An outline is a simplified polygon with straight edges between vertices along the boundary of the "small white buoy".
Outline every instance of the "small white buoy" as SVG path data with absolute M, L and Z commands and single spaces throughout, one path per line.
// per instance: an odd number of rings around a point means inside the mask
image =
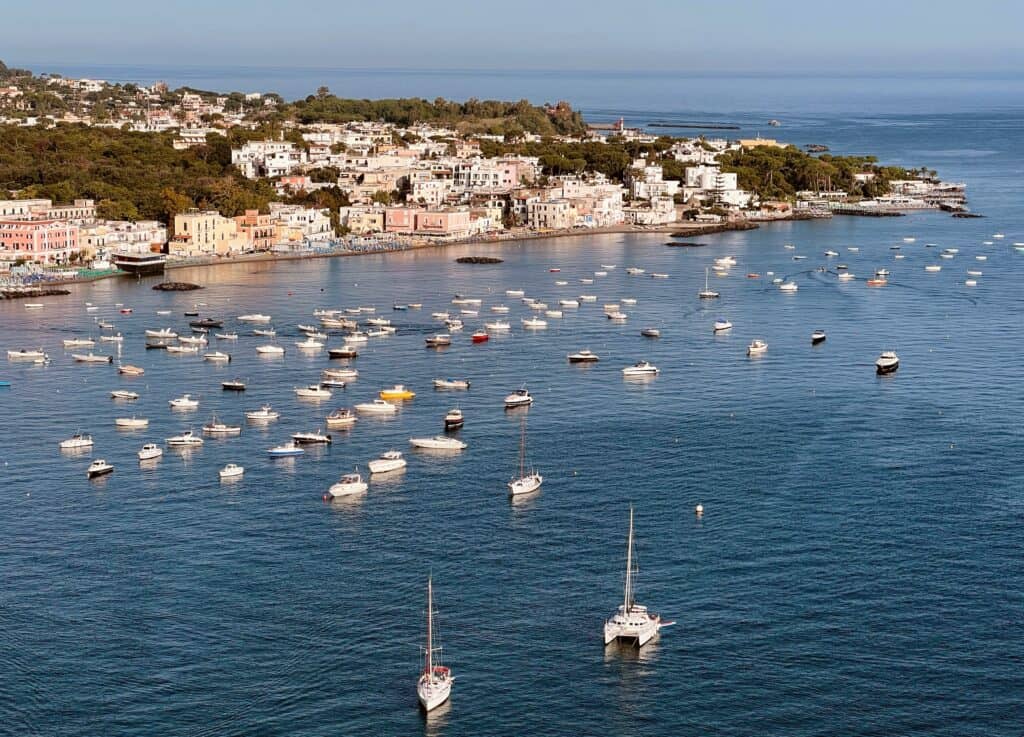
M 703 505 L 701 504 L 697 504 L 695 508 L 695 513 L 697 517 L 702 517 L 704 510 Z

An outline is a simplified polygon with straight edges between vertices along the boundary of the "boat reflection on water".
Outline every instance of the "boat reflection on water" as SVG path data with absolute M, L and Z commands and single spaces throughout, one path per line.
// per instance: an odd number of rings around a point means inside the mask
M 427 712 L 420 710 L 423 715 L 424 723 L 424 731 L 423 733 L 425 737 L 441 737 L 446 734 L 452 707 L 451 699 L 449 699 L 442 704 Z
M 614 640 L 604 647 L 604 663 L 610 663 L 615 661 L 645 663 L 652 663 L 659 657 L 660 643 L 660 633 L 657 634 L 642 647 L 637 647 L 635 642 L 619 639 Z M 649 672 L 630 669 L 621 671 L 622 685 L 628 687 L 627 681 L 631 678 L 646 676 Z

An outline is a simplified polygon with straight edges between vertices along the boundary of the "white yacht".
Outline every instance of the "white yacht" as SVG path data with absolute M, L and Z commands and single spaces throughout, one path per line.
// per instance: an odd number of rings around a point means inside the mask
M 611 320 L 615 320 L 620 321 L 625 320 L 629 317 L 626 313 L 619 311 L 615 311 L 606 313 L 606 317 Z
M 131 401 L 137 400 L 139 397 L 139 393 L 127 390 L 112 390 L 110 393 L 112 399 L 126 400 Z
M 709 289 L 709 269 L 706 269 L 705 289 L 698 293 L 699 298 L 704 299 L 718 298 L 720 296 L 718 292 Z
M 841 281 L 850 281 L 855 279 L 855 274 L 848 272 L 843 272 L 838 275 L 838 279 Z
M 755 356 L 765 354 L 768 348 L 767 342 L 761 339 L 755 339 L 747 346 L 747 356 Z
M 284 355 L 285 351 L 283 347 L 271 344 L 266 344 L 268 345 L 257 346 L 256 349 L 257 354 L 264 355 Z
M 534 317 L 532 318 L 524 318 L 520 320 L 524 329 L 544 329 L 548 326 L 546 320 Z
M 357 412 L 367 414 L 373 414 L 388 415 L 397 413 L 398 409 L 396 405 L 381 399 L 375 399 L 370 402 L 356 404 L 354 407 Z
M 231 357 L 229 354 L 219 351 L 213 351 L 202 354 L 205 361 L 226 363 L 231 361 Z
M 234 463 L 229 463 L 219 471 L 219 478 L 222 480 L 241 477 L 244 473 L 244 467 L 238 465 Z
M 623 377 L 648 376 L 655 376 L 659 374 L 659 368 L 646 361 L 640 361 L 633 365 L 622 369 Z
M 87 470 L 87 478 L 93 478 L 111 473 L 114 471 L 114 466 L 102 459 L 95 459 L 90 465 Z
M 533 398 L 526 388 L 516 390 L 512 393 L 506 396 L 504 400 L 504 405 L 506 409 L 527 406 L 533 404 Z
M 466 443 L 454 438 L 446 436 L 436 436 L 430 437 L 410 438 L 410 443 L 413 447 L 421 449 L 460 451 L 468 447 Z
M 115 418 L 115 426 L 119 429 L 142 429 L 148 427 L 149 423 L 149 420 L 145 418 L 138 418 L 134 416 L 130 418 Z
M 322 369 L 321 376 L 325 379 L 350 381 L 358 378 L 358 370 L 353 368 L 327 368 L 329 369 Z
M 342 476 L 339 481 L 329 488 L 328 493 L 334 499 L 364 493 L 367 491 L 368 487 L 367 483 L 363 481 L 361 475 L 357 473 L 350 473 Z
M 727 319 L 721 318 L 716 320 L 713 327 L 713 332 L 720 332 L 730 330 L 734 325 Z
M 563 299 L 558 301 L 561 307 L 572 308 L 577 308 L 580 306 L 580 302 L 575 299 Z
M 640 648 L 657 635 L 661 627 L 674 624 L 670 622 L 663 622 L 659 615 L 650 613 L 645 606 L 637 604 L 634 599 L 634 580 L 637 570 L 634 553 L 633 510 L 632 506 L 630 507 L 624 600 L 617 610 L 604 624 L 604 644 L 608 645 L 617 640 L 635 642 Z
M 294 391 L 297 397 L 307 399 L 312 399 L 323 400 L 331 398 L 332 392 L 318 384 L 312 384 L 305 387 L 296 387 Z
M 590 349 L 584 349 L 574 353 L 570 354 L 567 356 L 569 363 L 591 363 L 599 361 L 599 356 L 591 351 Z
M 486 330 L 490 332 L 508 332 L 511 330 L 511 326 L 510 322 L 498 320 L 499 321 L 485 322 L 484 326 Z
M 298 445 L 328 445 L 332 443 L 332 436 L 321 432 L 320 429 L 312 432 L 297 432 L 292 435 L 293 442 Z
M 433 619 L 434 615 L 432 600 L 432 578 L 428 578 L 427 609 L 427 632 L 424 667 L 417 682 L 417 693 L 418 699 L 424 711 L 429 712 L 444 703 L 449 699 L 454 678 L 451 673 L 450 668 L 442 665 L 436 655 L 441 649 L 434 646 L 435 628 Z
M 300 350 L 311 351 L 318 351 L 323 349 L 324 343 L 308 337 L 305 341 L 296 342 L 295 344 Z
M 195 399 L 192 399 L 190 394 L 186 394 L 180 397 L 170 400 L 169 404 L 172 409 L 196 409 L 199 405 L 199 401 Z
M 519 467 L 518 476 L 510 480 L 507 485 L 511 496 L 517 496 L 537 491 L 543 483 L 543 476 L 532 468 L 527 474 L 525 460 L 526 428 L 525 420 L 522 424 L 519 452 Z
M 798 285 L 794 282 L 785 282 L 779 285 L 779 291 L 786 293 L 793 293 L 798 291 Z
M 169 447 L 192 447 L 204 445 L 204 440 L 190 430 L 180 435 L 167 438 L 166 442 Z
M 471 383 L 468 379 L 439 378 L 433 380 L 433 385 L 435 389 L 443 389 L 466 390 L 470 389 Z
M 270 405 L 263 405 L 257 410 L 245 412 L 247 420 L 254 422 L 270 422 L 276 420 L 280 417 L 280 413 L 272 409 Z
M 883 351 L 875 362 L 877 375 L 883 375 L 895 372 L 899 367 L 899 359 L 895 351 Z
M 382 474 L 397 471 L 405 468 L 408 465 L 401 452 L 394 450 L 390 450 L 383 453 L 376 459 L 369 462 L 368 466 L 371 474 Z
M 430 347 L 442 347 L 451 345 L 451 336 L 448 334 L 439 334 L 441 333 L 427 337 L 425 340 L 426 345 Z
M 147 443 L 138 451 L 137 456 L 140 461 L 146 461 L 161 457 L 163 454 L 163 449 L 155 443 Z
M 63 450 L 76 450 L 84 448 L 90 448 L 94 446 L 93 436 L 79 433 L 77 433 L 69 438 L 60 442 L 59 447 Z

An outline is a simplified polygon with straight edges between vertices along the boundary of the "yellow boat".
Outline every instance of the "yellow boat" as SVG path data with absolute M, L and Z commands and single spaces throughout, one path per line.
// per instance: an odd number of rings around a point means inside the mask
M 394 387 L 381 390 L 379 393 L 380 398 L 386 400 L 397 400 L 411 399 L 415 397 L 415 393 L 401 384 L 396 384 Z

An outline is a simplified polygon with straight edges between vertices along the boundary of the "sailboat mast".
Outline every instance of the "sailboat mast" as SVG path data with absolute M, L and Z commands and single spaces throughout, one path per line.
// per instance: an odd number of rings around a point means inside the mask
M 519 478 L 523 478 L 525 475 L 525 418 L 521 424 L 520 460 L 520 473 Z
M 427 626 L 427 640 L 425 660 L 426 673 L 431 677 L 433 672 L 432 663 L 432 577 L 428 577 L 428 593 Z
M 632 604 L 632 560 L 633 538 L 633 509 L 631 505 L 630 509 L 629 526 L 627 549 L 627 568 L 626 573 L 624 602 L 625 612 L 628 612 Z

